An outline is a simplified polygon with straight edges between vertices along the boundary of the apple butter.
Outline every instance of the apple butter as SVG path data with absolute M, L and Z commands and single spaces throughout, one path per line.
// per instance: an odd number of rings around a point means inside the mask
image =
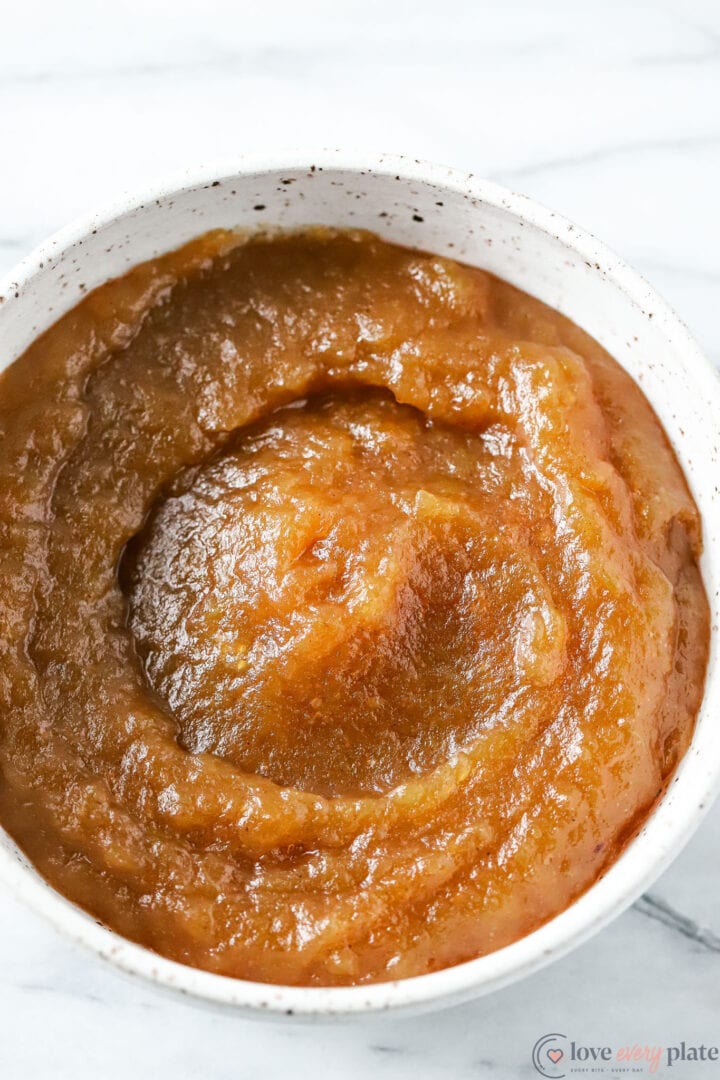
M 368 233 L 319 230 L 249 237 L 213 232 L 96 289 L 46 332 L 0 378 L 0 821 L 54 887 L 121 934 L 178 961 L 240 978 L 296 985 L 356 984 L 422 974 L 499 949 L 562 911 L 603 873 L 647 817 L 688 745 L 702 694 L 709 638 L 708 608 L 698 565 L 702 542 L 699 515 L 667 437 L 639 387 L 594 340 L 550 308 L 481 270 L 386 243 Z

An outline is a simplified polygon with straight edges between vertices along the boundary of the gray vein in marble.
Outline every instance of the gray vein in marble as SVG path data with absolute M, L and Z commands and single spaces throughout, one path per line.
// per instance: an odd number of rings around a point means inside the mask
M 78 83 L 100 79 L 107 81 L 118 78 L 149 78 L 175 76 L 204 77 L 209 74 L 230 75 L 244 78 L 253 75 L 289 77 L 297 73 L 298 65 L 303 74 L 313 74 L 316 78 L 319 68 L 345 68 L 359 65 L 357 47 L 342 40 L 334 40 L 326 47 L 313 47 L 304 44 L 302 50 L 292 46 L 263 45 L 232 51 L 224 51 L 194 59 L 184 59 L 155 63 L 123 63 L 99 67 L 71 68 L 60 67 L 41 70 L 7 70 L 0 72 L 0 89 L 28 86 L 45 86 L 58 83 Z M 481 38 L 471 35 L 470 40 L 416 44 L 412 49 L 397 52 L 394 62 L 397 67 L 406 62 L 444 68 L 450 61 L 455 64 L 498 63 L 505 57 L 515 60 L 529 54 L 535 59 L 561 48 L 566 41 L 559 35 L 508 44 L 496 41 L 486 42 Z
M 710 27 L 685 20 L 682 20 L 686 27 L 697 32 L 704 41 L 704 46 L 694 52 L 658 54 L 651 56 L 639 56 L 632 61 L 636 65 L 646 67 L 704 63 L 712 63 L 720 59 L 720 35 L 716 34 Z
M 633 256 L 629 255 L 628 260 L 636 266 L 641 268 L 646 275 L 659 274 L 681 278 L 690 282 L 696 282 L 706 284 L 713 284 L 720 283 L 720 268 L 706 267 L 695 265 L 685 265 L 668 261 L 662 261 L 651 258 L 646 258 L 642 255 Z
M 697 51 L 683 54 L 675 53 L 636 58 L 634 63 L 645 67 L 674 64 L 714 62 L 720 58 L 720 35 L 712 28 L 704 24 L 684 19 L 677 20 L 687 28 L 699 34 L 705 45 Z
M 18 982 L 13 983 L 15 990 L 26 993 L 71 996 L 81 1001 L 103 1005 L 107 1003 L 105 998 L 87 991 L 83 991 L 60 984 L 56 985 L 39 982 Z
M 651 893 L 646 893 L 634 905 L 634 910 L 643 915 L 660 923 L 694 942 L 703 949 L 713 953 L 720 953 L 720 938 L 711 929 L 701 926 L 695 921 L 674 908 L 660 897 Z
M 4 236 L 0 235 L 0 247 L 19 247 L 31 243 L 31 240 L 26 236 Z
M 577 155 L 560 156 L 508 169 L 497 170 L 487 175 L 489 179 L 502 183 L 558 170 L 580 168 L 613 158 L 653 152 L 678 151 L 697 149 L 717 148 L 720 144 L 720 132 L 641 141 L 621 145 L 600 147 Z

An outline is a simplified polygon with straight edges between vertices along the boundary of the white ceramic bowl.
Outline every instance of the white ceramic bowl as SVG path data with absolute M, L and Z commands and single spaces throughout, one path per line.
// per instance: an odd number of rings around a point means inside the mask
M 253 1013 L 321 1018 L 392 1009 L 421 1010 L 462 1001 L 490 991 L 530 973 L 581 943 L 631 904 L 667 866 L 695 829 L 720 785 L 720 670 L 717 665 L 720 611 L 720 381 L 676 315 L 642 278 L 592 237 L 532 201 L 474 177 L 407 159 L 386 156 L 360 161 L 327 151 L 313 155 L 287 154 L 275 160 L 248 158 L 182 175 L 65 228 L 25 259 L 0 284 L 0 370 L 13 361 L 39 333 L 75 304 L 84 293 L 139 262 L 165 252 L 211 228 L 320 225 L 364 227 L 401 244 L 415 246 L 486 268 L 555 307 L 597 338 L 640 383 L 669 434 L 703 516 L 705 543 L 703 572 L 712 610 L 712 645 L 705 697 L 691 746 L 665 796 L 634 841 L 600 881 L 567 910 L 530 935 L 490 955 L 433 974 L 358 988 L 287 988 L 230 979 L 171 962 L 107 930 L 48 886 L 0 829 L 0 878 L 71 938 L 128 972 L 196 998 Z

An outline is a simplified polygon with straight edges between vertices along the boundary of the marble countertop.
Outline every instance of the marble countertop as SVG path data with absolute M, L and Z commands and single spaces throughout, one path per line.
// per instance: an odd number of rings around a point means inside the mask
M 715 0 L 673 0 L 660 4 L 444 0 L 246 3 L 241 0 L 130 0 L 112 7 L 89 0 L 27 0 L 3 7 L 0 40 L 0 272 L 71 217 L 155 176 L 244 150 L 297 146 L 398 151 L 472 170 L 533 196 L 587 227 L 639 268 L 675 306 L 720 367 L 720 217 L 720 7 Z M 124 977 L 72 946 L 0 888 L 0 1075 L 8 1080 L 165 1077 L 241 1080 L 263 1076 L 412 1078 L 416 1080 L 532 1077 L 531 1046 L 546 1031 L 563 1031 L 582 1044 L 720 1044 L 720 805 L 716 805 L 678 860 L 643 899 L 588 945 L 520 984 L 469 1005 L 419 1019 L 380 1018 L 349 1026 L 312 1027 L 252 1022 L 174 1000 Z M 685 1080 L 718 1075 L 720 1063 L 690 1063 L 658 1071 Z

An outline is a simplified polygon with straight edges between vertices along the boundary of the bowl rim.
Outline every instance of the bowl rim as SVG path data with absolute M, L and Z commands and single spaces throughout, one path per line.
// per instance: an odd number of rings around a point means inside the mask
M 532 973 L 580 945 L 632 904 L 671 862 L 699 824 L 720 789 L 720 757 L 706 765 L 703 783 L 693 788 L 681 813 L 663 819 L 664 843 L 653 845 L 656 818 L 687 769 L 696 734 L 668 789 L 631 844 L 601 877 L 568 908 L 528 935 L 488 955 L 438 971 L 400 980 L 350 987 L 294 987 L 241 980 L 197 969 L 168 959 L 113 932 L 53 889 L 22 854 L 0 846 L 0 878 L 17 896 L 53 924 L 61 932 L 130 975 L 144 978 L 157 986 L 211 1004 L 261 1015 L 313 1018 L 345 1017 L 388 1010 L 425 1010 L 448 1006 L 495 990 Z M 655 326 L 682 352 L 694 376 L 696 391 L 716 400 L 720 416 L 720 378 L 676 313 L 638 273 L 591 234 L 532 199 L 469 173 L 398 154 L 355 154 L 337 150 L 292 150 L 246 154 L 178 172 L 122 195 L 100 209 L 82 215 L 49 237 L 0 279 L 0 294 L 9 300 L 30 285 L 45 264 L 92 233 L 125 214 L 188 189 L 239 176 L 321 168 L 326 171 L 396 175 L 404 182 L 424 183 L 489 204 L 561 241 L 593 266 L 601 264 L 603 277 L 643 311 L 653 311 Z M 713 653 L 717 646 L 718 626 L 711 628 L 711 653 L 698 727 L 714 680 Z

